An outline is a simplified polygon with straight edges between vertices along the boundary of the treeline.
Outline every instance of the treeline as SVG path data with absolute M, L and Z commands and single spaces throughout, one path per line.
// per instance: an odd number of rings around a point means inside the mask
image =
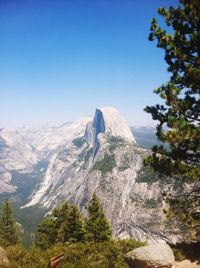
M 36 242 L 38 246 L 44 249 L 56 243 L 75 242 L 84 242 L 88 241 L 93 242 L 102 242 L 111 240 L 111 228 L 104 214 L 102 206 L 99 201 L 95 193 L 89 203 L 88 210 L 88 217 L 84 218 L 76 205 L 69 205 L 66 201 L 59 207 L 54 209 L 51 216 L 43 220 L 43 221 L 38 227 L 36 235 L 37 242 Z
M 8 246 L 17 244 L 19 241 L 19 226 L 17 226 L 16 222 L 13 217 L 11 205 L 8 200 L 6 200 L 2 209 L 2 211 L 0 219 L 0 246 L 6 247 Z
M 112 233 L 110 225 L 106 218 L 101 204 L 95 193 L 94 193 L 88 205 L 88 214 L 86 218 L 81 214 L 77 206 L 68 204 L 66 201 L 58 207 L 52 210 L 52 214 L 44 218 L 37 228 L 32 246 L 26 249 L 21 242 L 21 236 L 23 229 L 21 225 L 14 220 L 11 205 L 7 200 L 5 201 L 0 218 L 0 246 L 4 247 L 7 251 L 12 268 L 41 268 L 46 267 L 50 258 L 62 252 L 66 255 L 62 267 L 65 268 L 81 268 L 96 267 L 102 268 L 110 267 L 115 268 L 128 267 L 124 260 L 124 254 L 131 250 L 145 244 L 141 242 L 133 240 L 120 240 L 112 238 Z

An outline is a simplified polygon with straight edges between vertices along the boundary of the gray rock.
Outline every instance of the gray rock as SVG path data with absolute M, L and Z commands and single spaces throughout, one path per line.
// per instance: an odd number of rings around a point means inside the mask
M 167 190 L 170 186 L 160 181 L 160 177 L 157 175 L 150 174 L 143 170 L 143 160 L 151 151 L 137 146 L 128 125 L 119 113 L 111 108 L 104 108 L 101 110 L 97 109 L 93 120 L 91 119 L 85 126 L 85 131 L 83 132 L 84 127 L 80 127 L 80 123 L 76 123 L 72 128 L 61 132 L 66 134 L 69 132 L 75 138 L 69 142 L 60 143 L 60 139 L 57 140 L 52 133 L 50 138 L 43 138 L 45 141 L 54 140 L 54 143 L 59 144 L 48 156 L 48 166 L 41 183 L 39 187 L 35 189 L 28 202 L 24 207 L 30 207 L 38 204 L 50 210 L 59 205 L 63 200 L 67 200 L 71 203 L 75 203 L 80 209 L 82 213 L 86 216 L 88 203 L 95 191 L 103 206 L 106 216 L 110 221 L 114 237 L 119 237 L 123 239 L 132 237 L 138 240 L 156 242 L 163 241 L 172 242 L 171 235 L 166 227 L 165 222 L 166 215 L 162 212 L 166 205 L 163 199 L 162 192 Z M 77 135 L 77 127 L 82 130 L 82 135 Z
M 166 244 L 161 244 L 157 243 L 159 244 L 153 244 L 146 246 L 141 247 L 129 252 L 125 255 L 126 260 L 130 267 L 131 268 L 170 268 L 173 266 L 174 262 L 174 256 L 172 251 L 170 247 Z
M 2 268 L 11 267 L 9 265 L 9 261 L 7 256 L 7 252 L 1 247 L 0 248 L 0 268 Z

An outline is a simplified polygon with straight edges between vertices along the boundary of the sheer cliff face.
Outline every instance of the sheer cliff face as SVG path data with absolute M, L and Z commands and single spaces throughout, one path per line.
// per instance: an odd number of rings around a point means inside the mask
M 129 127 L 126 121 L 116 109 L 111 107 L 107 107 L 100 109 L 96 109 L 96 113 L 94 118 L 93 125 L 96 135 L 97 137 L 99 133 L 109 134 L 108 135 L 123 137 L 122 138 L 125 140 L 136 143 L 135 142 L 135 140 Z
M 92 171 L 94 167 L 98 166 L 98 160 L 108 154 L 107 149 L 110 141 L 114 137 L 117 143 L 119 141 L 125 145 L 126 144 L 136 145 L 135 141 L 126 121 L 115 108 L 107 107 L 102 109 L 97 109 L 93 120 L 89 121 L 86 125 L 84 135 L 74 139 L 70 144 L 68 143 L 61 146 L 55 151 L 50 160 L 48 168 L 43 182 L 39 190 L 35 192 L 30 203 L 26 206 L 38 204 L 38 202 L 42 203 L 46 206 L 52 206 L 52 200 L 56 200 L 55 194 L 49 194 L 49 190 L 52 193 L 57 191 L 58 186 L 63 196 L 67 196 L 68 188 L 71 195 L 77 195 L 76 189 L 77 183 L 82 184 L 88 174 Z M 112 157 L 112 161 L 116 162 L 113 153 L 108 159 Z M 109 160 L 106 164 L 109 164 Z M 60 194 L 58 194 L 58 195 L 60 199 Z M 73 190 L 72 192 L 71 186 Z
M 112 107 L 105 107 L 100 109 L 96 109 L 95 115 L 93 121 L 89 122 L 86 129 L 85 136 L 89 144 L 93 147 L 97 146 L 98 142 L 98 138 L 100 137 L 100 134 L 104 134 L 108 136 L 112 136 L 121 137 L 126 141 L 136 143 L 136 142 L 128 125 L 126 121 L 116 109 Z
M 49 210 L 58 205 L 65 199 L 78 205 L 82 212 L 86 213 L 88 202 L 95 190 L 103 205 L 106 213 L 112 225 L 114 235 L 120 237 L 133 237 L 138 239 L 161 240 L 171 238 L 167 228 L 165 217 L 163 211 L 165 204 L 162 198 L 162 191 L 171 186 L 168 180 L 162 183 L 157 174 L 151 173 L 142 166 L 144 157 L 151 152 L 138 146 L 126 121 L 117 110 L 111 107 L 97 109 L 93 118 L 88 117 L 57 127 L 44 127 L 36 129 L 28 128 L 22 128 L 18 131 L 0 130 L 0 194 L 7 192 L 13 197 L 21 198 L 20 204 L 24 207 L 39 205 Z
M 43 180 L 39 188 L 32 195 L 29 202 L 24 206 L 28 207 L 38 204 L 50 209 L 56 206 L 65 199 L 75 203 L 79 206 L 83 213 L 85 213 L 88 201 L 95 190 L 101 200 L 107 215 L 111 222 L 114 235 L 122 237 L 128 237 L 130 236 L 141 239 L 147 238 L 151 240 L 167 239 L 164 235 L 160 235 L 163 231 L 167 234 L 165 226 L 165 218 L 163 214 L 163 203 L 161 191 L 168 186 L 160 183 L 159 178 L 153 176 L 149 183 L 147 178 L 148 174 L 142 168 L 143 159 L 150 151 L 141 148 L 137 145 L 133 136 L 126 122 L 116 109 L 108 107 L 101 109 L 97 109 L 93 120 L 89 121 L 85 127 L 84 134 L 76 138 L 71 142 L 58 147 L 50 157 L 49 164 Z

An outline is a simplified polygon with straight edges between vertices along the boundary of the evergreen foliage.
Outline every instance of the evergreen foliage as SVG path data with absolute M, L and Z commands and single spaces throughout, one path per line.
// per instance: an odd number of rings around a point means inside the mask
M 17 228 L 16 223 L 13 217 L 13 214 L 11 205 L 9 201 L 7 200 L 6 200 L 3 206 L 2 213 L 0 220 L 0 240 L 1 246 L 5 246 L 6 247 L 10 245 L 15 245 L 19 241 L 18 236 Z
M 54 218 L 52 217 L 47 217 L 49 218 L 45 218 L 39 225 L 37 229 L 37 235 L 36 233 L 37 241 L 37 245 L 41 248 L 45 249 L 49 247 L 55 243 L 57 236 L 57 231 L 58 233 L 56 226 L 56 222 Z
M 65 220 L 62 224 L 59 230 L 57 240 L 63 243 L 66 242 L 83 242 L 85 239 L 85 234 L 86 232 L 84 226 L 84 222 L 81 214 L 77 207 L 74 205 L 72 205 L 69 210 L 66 216 Z
M 66 201 L 59 207 L 54 209 L 51 216 L 44 219 L 39 225 L 37 231 L 37 244 L 40 248 L 45 249 L 49 248 L 51 246 L 56 243 L 75 242 L 85 242 L 85 234 L 86 232 L 84 226 L 84 221 L 82 216 L 79 210 L 75 205 L 69 206 Z
M 59 207 L 54 209 L 51 216 L 44 219 L 39 225 L 37 229 L 37 244 L 41 249 L 46 249 L 56 243 L 64 243 L 68 242 L 72 243 L 77 242 L 84 242 L 89 241 L 98 242 L 109 241 L 111 238 L 111 229 L 107 219 L 104 214 L 103 209 L 95 193 L 94 194 L 89 204 L 88 212 L 89 214 L 88 219 L 84 219 L 80 212 L 78 208 L 74 205 L 69 206 L 67 202 L 65 202 Z
M 126 240 L 115 240 L 111 239 L 111 232 L 110 227 L 105 217 L 100 203 L 95 193 L 89 205 L 89 217 L 86 221 L 89 227 L 92 219 L 93 219 L 95 223 L 92 227 L 87 235 L 86 229 L 84 228 L 86 224 L 78 208 L 74 205 L 69 206 L 67 202 L 65 202 L 59 207 L 54 209 L 51 215 L 44 219 L 39 225 L 37 231 L 37 243 L 29 248 L 24 248 L 23 244 L 17 243 L 18 239 L 14 239 L 14 230 L 9 226 L 15 227 L 15 222 L 12 216 L 11 206 L 7 200 L 4 205 L 1 222 L 1 228 L 3 223 L 9 229 L 4 229 L 8 235 L 6 240 L 8 243 L 1 245 L 6 247 L 11 268 L 40 268 L 47 267 L 49 259 L 63 252 L 65 257 L 62 264 L 63 268 L 116 268 L 129 268 L 124 259 L 124 254 L 133 249 L 146 244 L 132 239 Z M 0 236 L 0 240 L 2 243 L 2 236 Z M 90 242 L 85 238 L 90 238 Z M 97 236 L 97 231 L 100 234 Z
M 108 172 L 111 172 L 116 165 L 115 158 L 114 154 L 108 154 L 106 153 L 104 157 L 101 161 L 95 163 L 94 167 L 93 168 L 93 169 L 101 171 L 104 174 Z
M 94 192 L 92 199 L 89 204 L 88 210 L 89 216 L 87 220 L 86 221 L 86 227 L 88 239 L 90 241 L 98 242 L 109 241 L 111 238 L 111 229 L 107 219 L 106 218 L 104 214 L 102 206 L 99 201 L 99 200 Z
M 152 115 L 153 120 L 158 120 L 157 131 L 157 136 L 160 141 L 168 146 L 153 146 L 153 154 L 145 160 L 145 164 L 151 166 L 156 170 L 164 174 L 172 176 L 180 181 L 180 192 L 183 191 L 178 197 L 169 197 L 174 216 L 178 216 L 179 220 L 187 221 L 191 228 L 195 229 L 198 237 L 200 216 L 198 208 L 200 207 L 200 191 L 199 187 L 200 169 L 200 93 L 200 9 L 199 0 L 180 0 L 180 4 L 175 8 L 171 6 L 169 9 L 161 8 L 158 9 L 158 14 L 164 17 L 166 24 L 170 29 L 169 33 L 160 27 L 155 19 L 152 20 L 149 38 L 150 41 L 157 40 L 157 47 L 164 49 L 165 53 L 165 60 L 168 65 L 168 70 L 171 74 L 170 81 L 153 91 L 157 94 L 164 100 L 164 104 L 158 104 L 154 106 L 148 106 L 144 109 Z M 190 183 L 190 190 L 184 193 L 184 182 Z
M 55 222 L 55 227 L 57 231 L 56 237 L 57 236 L 61 228 L 62 230 L 63 226 L 64 225 L 65 225 L 67 217 L 69 210 L 69 206 L 67 201 L 64 201 L 63 204 L 62 204 L 58 207 L 54 209 L 52 213 L 52 217 L 54 218 Z
M 69 206 L 67 202 L 65 201 L 62 205 L 54 209 L 51 216 L 49 216 L 42 221 L 39 225 L 37 229 L 36 237 L 37 239 L 37 245 L 43 249 L 49 248 L 49 247 L 57 242 L 65 242 L 65 241 L 62 236 L 64 227 L 66 224 L 67 219 L 69 210 Z
M 128 268 L 128 266 L 124 260 L 124 254 L 131 250 L 144 245 L 144 243 L 138 241 L 132 240 L 115 240 L 117 241 L 98 243 L 89 242 L 81 243 L 76 243 L 56 244 L 46 250 L 42 250 L 38 247 L 33 246 L 28 250 L 19 245 L 6 248 L 8 252 L 8 257 L 12 268 L 42 268 L 47 267 L 50 258 L 64 252 L 65 258 L 62 264 L 62 268 Z
M 47 210 L 44 208 L 38 205 L 26 208 L 21 209 L 18 205 L 17 203 L 11 205 L 13 205 L 14 218 L 22 225 L 23 230 L 24 231 L 20 233 L 20 239 L 25 246 L 29 247 L 33 242 L 35 238 L 35 236 L 34 234 L 36 229 L 43 219 L 45 214 L 47 213 Z

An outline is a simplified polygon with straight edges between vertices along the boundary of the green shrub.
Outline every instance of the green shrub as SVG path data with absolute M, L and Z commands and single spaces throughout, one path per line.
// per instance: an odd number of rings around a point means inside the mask
M 122 137 L 118 136 L 111 136 L 108 141 L 110 145 L 109 148 L 110 152 L 113 152 L 116 148 L 121 146 L 124 145 L 124 139 Z
M 145 207 L 148 209 L 156 208 L 157 207 L 159 202 L 155 200 L 153 198 L 145 200 Z
M 160 181 L 162 178 L 162 183 L 165 184 L 167 184 L 171 182 L 172 180 L 170 177 L 159 173 L 155 171 L 150 167 L 146 166 L 143 166 L 139 171 L 136 180 L 136 182 L 142 182 L 140 183 L 146 182 L 150 184 L 154 183 L 155 182 Z
M 130 168 L 130 164 L 132 161 L 131 156 L 129 155 L 125 154 L 122 159 L 120 164 L 119 169 L 121 171 L 123 171 L 129 168 Z
M 114 154 L 108 155 L 110 154 L 105 154 L 104 158 L 100 161 L 95 163 L 94 167 L 92 168 L 98 170 L 105 174 L 106 173 L 112 171 L 113 169 L 116 165 L 115 158 Z
M 62 263 L 62 268 L 128 268 L 128 266 L 124 260 L 124 254 L 133 249 L 140 246 L 145 244 L 131 239 L 127 240 L 122 240 L 108 241 L 101 243 L 95 243 L 91 242 L 85 243 L 74 243 L 56 244 L 50 248 L 46 250 L 42 250 L 34 246 L 27 250 L 19 245 L 15 246 L 11 246 L 7 248 L 8 253 L 8 257 L 12 268 L 42 268 L 47 267 L 50 258 L 54 257 L 63 252 L 65 257 Z
M 119 247 L 121 252 L 124 254 L 125 254 L 130 251 L 135 249 L 136 248 L 143 246 L 147 245 L 146 244 L 146 242 L 142 242 L 134 239 L 117 239 L 119 240 L 115 240 L 115 244 Z
M 118 246 L 111 242 L 106 242 L 102 243 L 79 243 L 68 245 L 64 248 L 65 254 L 65 261 L 63 265 L 63 268 L 126 268 L 128 267 L 124 260 L 123 256 Z
M 109 143 L 124 143 L 124 139 L 122 137 L 118 136 L 111 136 L 109 140 Z
M 8 254 L 8 258 L 10 262 L 10 264 L 12 268 L 16 268 L 20 267 L 22 259 L 23 259 L 27 252 L 23 246 L 21 245 L 16 245 L 14 246 L 10 246 L 6 249 Z
M 28 250 L 27 250 L 21 246 L 12 246 L 7 248 L 8 256 L 10 262 L 10 266 L 13 268 L 38 268 L 47 267 L 48 259 L 48 255 L 44 252 L 42 251 L 38 248 L 33 246 Z

